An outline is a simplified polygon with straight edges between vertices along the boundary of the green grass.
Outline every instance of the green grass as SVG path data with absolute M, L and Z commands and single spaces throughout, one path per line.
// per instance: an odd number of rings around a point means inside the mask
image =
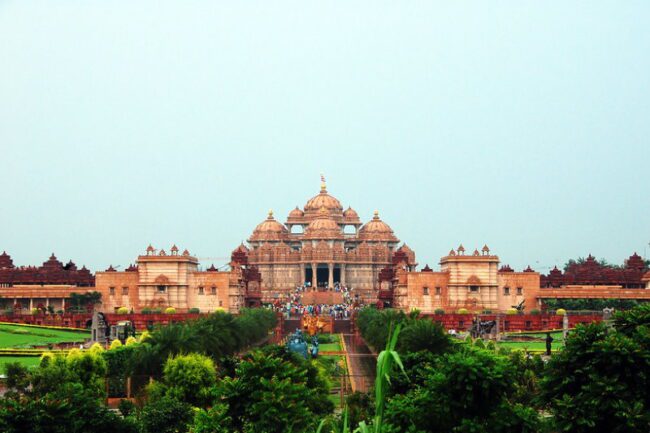
M 18 362 L 27 367 L 34 367 L 38 365 L 40 361 L 40 356 L 0 356 L 0 374 L 4 374 L 4 365 L 7 363 Z
M 319 345 L 319 350 L 320 352 L 327 351 L 342 351 L 341 345 L 337 342 L 338 343 L 324 343 Z
M 497 344 L 497 348 L 507 348 L 519 350 L 542 351 L 546 351 L 546 346 L 545 342 L 539 342 L 533 341 L 531 342 L 501 342 Z M 552 342 L 552 351 L 559 350 L 563 348 L 563 344 Z
M 48 344 L 82 342 L 91 337 L 89 332 L 71 331 L 55 329 L 51 329 L 43 327 L 26 326 L 5 324 L 0 324 L 0 348 L 26 348 L 38 346 L 45 346 Z

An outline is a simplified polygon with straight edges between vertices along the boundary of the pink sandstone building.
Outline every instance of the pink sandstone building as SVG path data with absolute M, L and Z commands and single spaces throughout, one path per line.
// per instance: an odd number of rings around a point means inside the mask
M 285 299 L 299 286 L 307 286 L 308 290 L 327 291 L 340 286 L 350 287 L 362 302 L 406 310 L 417 309 L 425 313 L 433 313 L 437 310 L 452 312 L 462 308 L 475 312 L 486 311 L 501 312 L 521 304 L 528 310 L 542 308 L 545 299 L 579 299 L 590 298 L 650 300 L 650 273 L 646 262 L 635 253 L 621 267 L 615 268 L 601 265 L 590 255 L 584 263 L 570 265 L 564 273 L 556 268 L 545 276 L 530 268 L 517 272 L 505 265 L 485 246 L 470 253 L 461 245 L 440 259 L 440 269 L 417 269 L 415 252 L 400 242 L 389 225 L 380 218 L 378 212 L 364 224 L 353 208 L 344 209 L 340 201 L 329 193 L 323 180 L 319 192 L 300 207 L 290 211 L 284 224 L 276 220 L 272 212 L 254 229 L 247 242 L 232 250 L 228 271 L 219 271 L 213 266 L 200 271 L 198 259 L 185 250 L 181 253 L 174 244 L 168 252 L 150 246 L 136 259 L 136 263 L 119 272 L 111 267 L 94 275 L 84 268 L 78 269 L 73 262 L 64 265 L 53 256 L 40 267 L 16 267 L 7 253 L 0 254 L 0 308 L 30 311 L 35 308 L 67 309 L 70 294 L 96 291 L 101 294 L 101 309 L 108 313 L 122 307 L 138 312 L 147 309 L 173 307 L 181 313 L 192 309 L 204 312 L 224 310 L 236 313 L 240 308 Z

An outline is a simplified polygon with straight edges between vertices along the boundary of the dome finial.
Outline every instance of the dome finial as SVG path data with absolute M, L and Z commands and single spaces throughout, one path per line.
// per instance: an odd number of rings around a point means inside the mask
M 379 212 L 380 211 L 376 210 L 375 209 L 373 219 L 379 219 Z
M 273 219 L 273 209 L 270 209 L 268 213 L 268 219 Z
M 321 172 L 321 188 L 320 186 L 321 192 L 327 192 L 326 187 L 326 183 L 324 175 Z

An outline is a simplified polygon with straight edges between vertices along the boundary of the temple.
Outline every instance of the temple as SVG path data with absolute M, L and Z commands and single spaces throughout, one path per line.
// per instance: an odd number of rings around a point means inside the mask
M 390 226 L 376 213 L 364 224 L 355 210 L 350 207 L 344 209 L 340 201 L 327 191 L 325 181 L 322 177 L 320 191 L 303 205 L 290 211 L 284 224 L 276 220 L 272 211 L 253 231 L 246 244 L 239 245 L 232 251 L 228 269 L 220 271 L 213 266 L 203 270 L 197 258 L 173 245 L 168 251 L 150 246 L 127 268 L 119 272 L 112 266 L 94 275 L 84 267 L 80 269 L 71 261 L 65 265 L 53 255 L 40 266 L 16 267 L 7 252 L 0 254 L 0 307 L 7 311 L 41 309 L 66 310 L 71 294 L 98 291 L 101 295 L 101 310 L 111 312 L 123 307 L 135 312 L 173 307 L 180 312 L 225 310 L 236 313 L 242 308 L 286 300 L 299 286 L 311 295 L 302 298 L 315 303 L 340 303 L 339 287 L 349 288 L 358 302 L 409 311 L 415 308 L 427 314 L 465 309 L 471 312 L 502 312 L 516 307 L 522 309 L 543 309 L 546 299 L 617 299 L 650 300 L 650 274 L 647 261 L 635 253 L 620 267 L 599 263 L 591 254 L 584 260 L 570 263 L 564 272 L 556 268 L 544 275 L 528 267 L 516 273 L 486 246 L 469 253 L 461 244 L 441 258 L 438 271 L 426 266 L 418 271 L 414 252 L 397 238 Z
M 289 213 L 285 224 L 277 222 L 271 210 L 266 219 L 257 226 L 248 240 L 250 247 L 241 245 L 234 251 L 246 256 L 247 263 L 257 267 L 261 275 L 262 300 L 266 302 L 285 297 L 297 287 L 303 285 L 323 290 L 340 285 L 353 287 L 358 295 L 368 302 L 376 298 L 380 270 L 393 263 L 395 254 L 400 254 L 409 270 L 415 268 L 415 254 L 406 247 L 398 248 L 399 241 L 388 224 L 381 220 L 377 211 L 369 222 L 363 224 L 355 210 L 350 207 L 344 210 L 339 200 L 328 193 L 324 179 L 322 179 L 320 192 L 308 200 L 302 209 L 297 207 Z

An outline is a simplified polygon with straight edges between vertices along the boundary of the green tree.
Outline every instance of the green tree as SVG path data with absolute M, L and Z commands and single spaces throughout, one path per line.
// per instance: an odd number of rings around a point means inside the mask
M 617 316 L 617 321 L 626 331 L 617 332 L 609 329 L 603 324 L 592 324 L 588 326 L 579 326 L 570 335 L 563 350 L 549 361 L 541 386 L 543 399 L 553 415 L 557 430 L 580 433 L 603 432 L 626 433 L 647 432 L 650 421 L 650 353 L 642 343 L 637 332 L 627 325 L 635 320 L 630 316 Z
M 193 420 L 193 411 L 191 405 L 169 396 L 166 396 L 150 402 L 142 409 L 140 416 L 140 421 L 142 433 L 183 433 L 188 431 L 190 425 Z
M 461 350 L 438 357 L 434 363 L 426 367 L 419 373 L 422 377 L 421 382 L 403 394 L 395 395 L 389 400 L 386 411 L 386 422 L 391 425 L 394 431 L 447 432 L 466 432 L 475 431 L 508 432 L 512 431 L 535 432 L 539 427 L 539 420 L 534 410 L 520 404 L 510 404 L 509 400 L 514 388 L 514 380 L 507 358 L 495 354 L 487 350 L 467 346 Z
M 228 409 L 226 404 L 217 404 L 206 410 L 199 410 L 195 415 L 192 427 L 190 429 L 190 433 L 228 433 L 232 432 L 231 419 L 228 415 Z
M 282 356 L 274 356 L 273 352 L 265 353 L 261 351 L 256 351 L 244 357 L 235 369 L 234 377 L 225 377 L 218 385 L 218 394 L 222 402 L 228 405 L 228 414 L 236 431 L 275 433 L 308 431 L 313 428 L 318 416 L 330 413 L 334 406 L 320 387 L 310 387 L 309 374 L 319 374 L 310 371 L 293 353 Z M 285 357 L 291 357 L 290 361 Z
M 198 354 L 190 354 L 186 355 L 181 355 L 168 359 L 164 367 L 164 382 L 168 389 L 167 394 L 176 398 L 181 401 L 186 402 L 194 406 L 204 406 L 208 405 L 211 399 L 210 388 L 215 385 L 216 377 L 215 367 L 211 358 Z

